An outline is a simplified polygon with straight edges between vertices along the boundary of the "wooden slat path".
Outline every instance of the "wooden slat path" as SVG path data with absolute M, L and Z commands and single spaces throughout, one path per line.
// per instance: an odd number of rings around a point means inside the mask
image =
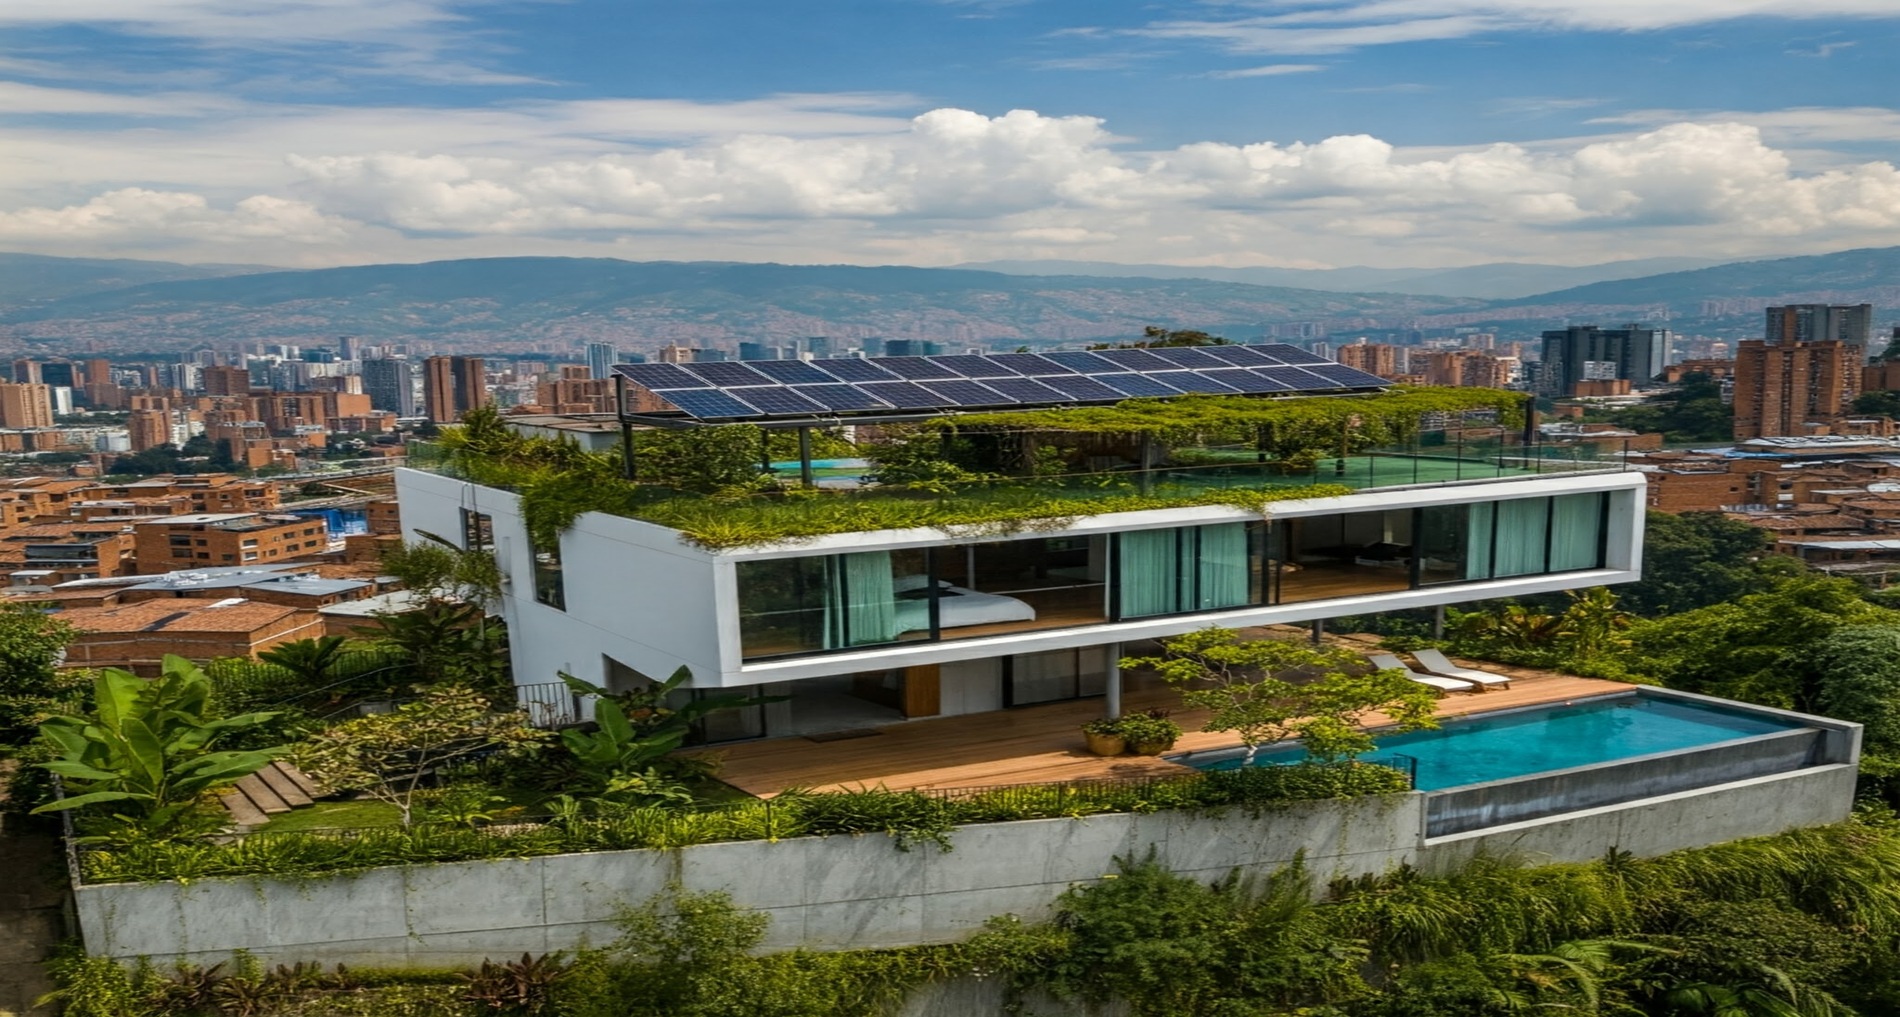
M 946 718 L 918 720 L 881 727 L 878 735 L 824 743 L 793 737 L 738 744 L 717 751 L 725 757 L 719 779 L 764 798 L 790 788 L 835 789 L 884 786 L 891 789 L 965 787 L 1151 776 L 1184 771 L 1181 766 L 1148 757 L 1095 757 L 1084 750 L 1078 726 L 1101 715 L 1101 700 L 1083 700 Z M 1438 715 L 1449 716 L 1574 700 L 1624 691 L 1633 686 L 1602 680 L 1558 675 L 1480 662 L 1460 661 L 1513 677 L 1510 689 L 1447 695 L 1439 701 Z M 1173 717 L 1187 732 L 1176 746 L 1176 751 L 1228 748 L 1241 743 L 1232 733 L 1200 733 L 1206 713 L 1180 709 L 1177 694 L 1150 676 L 1131 674 L 1125 678 L 1124 709 L 1131 712 L 1156 707 L 1174 710 Z
M 288 763 L 277 759 L 258 772 L 240 779 L 220 799 L 238 825 L 253 826 L 265 823 L 270 815 L 279 814 L 312 804 L 322 794 L 310 779 Z

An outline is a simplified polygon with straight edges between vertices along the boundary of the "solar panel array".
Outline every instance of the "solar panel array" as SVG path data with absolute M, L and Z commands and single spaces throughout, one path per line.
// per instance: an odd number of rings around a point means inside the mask
M 998 409 L 1112 403 L 1135 397 L 1166 397 L 1187 394 L 1239 394 L 1322 393 L 1382 387 L 1383 379 L 1284 344 L 919 357 L 617 365 L 613 370 L 695 419 L 718 421 L 829 416 L 844 414 Z

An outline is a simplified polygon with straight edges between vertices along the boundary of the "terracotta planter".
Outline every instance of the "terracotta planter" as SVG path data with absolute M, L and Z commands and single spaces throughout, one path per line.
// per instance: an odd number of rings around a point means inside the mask
M 1138 743 L 1131 747 L 1134 754 L 1144 756 L 1158 756 L 1170 750 L 1174 744 L 1174 739 L 1169 740 Z
M 1117 756 L 1122 754 L 1128 749 L 1125 740 L 1119 735 L 1084 732 L 1089 751 L 1100 756 Z

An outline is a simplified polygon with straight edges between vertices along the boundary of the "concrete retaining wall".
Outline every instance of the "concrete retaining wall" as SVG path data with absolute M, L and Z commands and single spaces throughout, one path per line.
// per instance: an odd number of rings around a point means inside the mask
M 1822 760 L 1824 733 L 1804 728 L 1700 748 L 1632 758 L 1429 793 L 1427 797 L 1427 835 L 1435 837 L 1483 829 L 1737 781 L 1796 770 Z
M 1612 847 L 1643 857 L 1844 821 L 1851 814 L 1857 765 L 1830 764 L 1551 817 L 1449 836 L 1427 838 L 1420 847 L 1419 868 L 1432 873 L 1451 872 L 1478 854 L 1521 858 L 1531 863 L 1583 862 L 1600 858 Z
M 771 916 L 766 948 L 844 949 L 949 942 L 966 937 L 991 916 L 1008 913 L 1041 920 L 1064 889 L 1115 872 L 1117 857 L 1141 858 L 1151 850 L 1162 864 L 1183 873 L 1211 879 L 1231 871 L 1270 873 L 1302 857 L 1317 878 L 1380 873 L 1414 859 L 1423 818 L 1421 795 L 1303 803 L 1254 816 L 1236 809 L 1219 815 L 1172 812 L 988 824 L 955 830 L 949 853 L 925 844 L 901 852 L 883 835 L 701 845 L 670 851 L 626 851 L 379 869 L 351 875 L 306 879 L 244 878 L 79 887 L 76 906 L 87 947 L 95 955 L 211 963 L 243 947 L 268 965 L 306 960 L 368 967 L 468 965 L 490 956 L 511 956 L 611 941 L 616 908 L 661 894 L 672 880 L 693 891 L 726 890 L 739 905 Z

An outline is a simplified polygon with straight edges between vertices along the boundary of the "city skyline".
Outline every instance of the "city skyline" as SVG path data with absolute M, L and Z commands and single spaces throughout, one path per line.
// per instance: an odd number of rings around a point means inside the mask
M 1900 221 L 1896 71 L 1880 60 L 1900 16 L 1885 0 L 1682 0 L 1645 4 L 1575 0 L 1420 0 L 1066 5 L 1039 0 L 861 0 L 794 9 L 748 0 L 683 5 L 410 0 L 406 3 L 173 0 L 85 0 L 0 8 L 0 251 L 310 266 L 511 254 L 939 265 L 998 258 L 1061 258 L 1198 265 L 1462 265 L 1503 259 L 1580 264 L 1648 256 L 1759 257 L 1884 244 Z

